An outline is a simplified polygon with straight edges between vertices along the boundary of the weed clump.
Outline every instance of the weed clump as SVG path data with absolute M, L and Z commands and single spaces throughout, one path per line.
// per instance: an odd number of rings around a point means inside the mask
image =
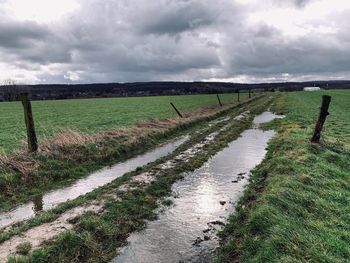
M 16 253 L 22 255 L 28 255 L 32 247 L 32 246 L 30 242 L 26 242 L 21 244 L 16 247 Z

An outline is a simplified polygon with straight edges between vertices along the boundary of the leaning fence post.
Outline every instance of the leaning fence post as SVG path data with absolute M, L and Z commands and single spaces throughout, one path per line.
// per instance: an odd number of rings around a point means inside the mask
M 172 102 L 170 102 L 171 106 L 172 106 L 179 116 L 181 118 L 183 118 L 183 116 L 178 110 Z
M 20 96 L 24 110 L 24 115 L 27 132 L 28 150 L 30 152 L 35 152 L 38 150 L 38 146 L 33 117 L 31 103 L 28 97 L 28 93 L 21 93 Z
M 323 126 L 327 116 L 329 115 L 328 109 L 331 101 L 331 96 L 325 95 L 323 95 L 322 100 L 322 105 L 320 111 L 319 117 L 317 123 L 316 122 L 314 133 L 311 139 L 311 142 L 317 143 L 320 141 L 321 133 Z
M 217 98 L 220 106 L 222 107 L 223 106 L 219 96 L 217 93 Z

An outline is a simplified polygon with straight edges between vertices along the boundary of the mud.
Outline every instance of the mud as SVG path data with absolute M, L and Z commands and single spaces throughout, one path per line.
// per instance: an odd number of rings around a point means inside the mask
M 246 111 L 242 113 L 234 118 L 234 120 L 240 120 L 245 118 L 249 116 L 250 112 L 251 111 Z
M 103 209 L 103 204 L 92 204 L 74 208 L 65 212 L 58 218 L 52 222 L 43 224 L 33 228 L 21 234 L 21 235 L 12 237 L 10 240 L 6 241 L 0 245 L 0 262 L 6 262 L 7 258 L 11 255 L 16 255 L 16 247 L 21 244 L 26 243 L 30 243 L 33 250 L 39 247 L 44 242 L 50 240 L 66 230 L 71 230 L 75 226 L 69 222 L 76 217 L 84 214 L 88 212 L 101 213 Z

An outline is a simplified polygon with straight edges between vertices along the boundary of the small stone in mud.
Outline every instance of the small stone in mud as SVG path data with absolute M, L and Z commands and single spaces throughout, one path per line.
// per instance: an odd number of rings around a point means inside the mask
M 225 205 L 226 203 L 226 201 L 220 201 L 221 206 L 222 205 Z
M 216 221 L 209 222 L 214 225 L 219 225 L 223 226 L 226 225 L 222 222 L 218 220 Z
M 205 240 L 201 239 L 203 238 L 197 237 L 195 241 L 194 241 L 192 245 L 195 246 L 200 246 L 198 245 Z
M 239 173 L 238 176 L 242 176 L 246 174 L 247 173 Z
M 233 180 L 232 183 L 238 183 L 238 180 Z
M 206 241 L 210 240 L 210 237 L 206 235 L 204 237 L 204 241 Z
M 204 230 L 203 229 L 203 233 L 207 233 L 211 230 L 209 228 Z

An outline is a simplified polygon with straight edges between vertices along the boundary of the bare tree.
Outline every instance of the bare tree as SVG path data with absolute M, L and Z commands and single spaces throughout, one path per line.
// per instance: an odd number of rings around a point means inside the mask
M 20 99 L 20 93 L 27 92 L 28 92 L 28 87 L 24 85 L 17 84 L 14 80 L 9 79 L 2 82 L 4 83 L 0 86 L 0 95 L 2 92 L 3 99 L 6 101 L 16 101 Z

